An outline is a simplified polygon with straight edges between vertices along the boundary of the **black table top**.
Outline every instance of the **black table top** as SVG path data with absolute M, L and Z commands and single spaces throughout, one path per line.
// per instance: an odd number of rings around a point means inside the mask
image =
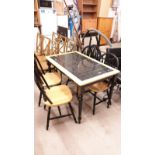
M 54 56 L 51 56 L 50 58 L 57 62 L 60 65 L 66 69 L 81 80 L 86 80 L 103 74 L 111 71 L 113 70 L 109 68 L 94 61 L 84 56 L 77 53 L 71 53 L 67 54 Z

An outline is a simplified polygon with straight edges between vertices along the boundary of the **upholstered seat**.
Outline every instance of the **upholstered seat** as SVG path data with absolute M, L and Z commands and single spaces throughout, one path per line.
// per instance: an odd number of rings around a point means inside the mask
M 47 101 L 44 103 L 45 105 L 50 106 L 58 106 L 69 103 L 69 101 L 70 103 L 72 99 L 72 95 L 71 91 L 68 86 L 64 85 L 58 85 L 60 86 L 55 86 L 45 90 L 48 98 L 52 101 L 53 104 L 51 104 Z

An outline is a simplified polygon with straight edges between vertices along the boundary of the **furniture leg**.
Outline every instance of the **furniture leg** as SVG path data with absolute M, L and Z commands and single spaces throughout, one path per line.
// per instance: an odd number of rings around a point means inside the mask
M 59 114 L 61 117 L 61 110 L 59 105 L 58 108 Z
M 82 111 L 83 97 L 83 88 L 81 87 L 79 87 L 79 94 L 78 98 L 79 100 L 78 113 L 78 123 L 80 124 L 81 123 L 82 115 Z
M 68 103 L 73 117 L 75 122 L 76 124 L 77 122 L 73 109 L 71 105 L 71 103 Z
M 67 86 L 70 81 L 70 79 L 68 77 L 66 84 Z
M 114 86 L 115 86 L 115 77 L 114 75 L 112 81 L 113 79 L 113 81 L 111 86 L 109 92 L 107 90 L 108 98 L 108 100 L 107 107 L 108 109 L 111 104 L 111 100 Z
M 46 129 L 47 131 L 49 127 L 50 115 L 51 107 L 49 107 L 48 109 L 47 120 Z
M 95 114 L 95 110 L 96 102 L 96 92 L 94 93 L 94 97 L 93 110 L 93 116 Z
M 40 91 L 39 101 L 38 106 L 40 106 L 41 102 L 42 94 Z

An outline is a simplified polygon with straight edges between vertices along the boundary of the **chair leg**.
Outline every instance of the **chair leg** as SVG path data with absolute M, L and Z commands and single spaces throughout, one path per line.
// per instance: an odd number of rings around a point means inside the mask
M 72 114 L 75 122 L 76 124 L 77 122 L 73 109 L 71 105 L 71 103 L 68 103 Z
M 66 83 L 67 86 L 70 80 L 69 77 Z
M 59 114 L 61 117 L 61 110 L 59 105 L 58 108 Z
M 52 71 L 51 66 L 51 62 L 50 64 L 47 60 L 48 70 L 48 72 L 51 72 Z
M 42 95 L 41 91 L 40 93 L 38 106 L 40 107 Z
M 108 102 L 107 103 L 107 108 L 109 108 L 111 104 L 111 98 L 110 91 L 109 93 L 107 89 Z
M 95 111 L 96 101 L 96 92 L 95 91 L 94 96 L 93 109 L 93 115 L 95 115 Z
M 63 76 L 62 78 L 62 72 L 60 72 L 60 75 L 61 79 L 60 86 L 62 84 L 62 80 Z
M 47 131 L 49 127 L 50 115 L 51 107 L 48 108 L 47 119 L 46 129 Z

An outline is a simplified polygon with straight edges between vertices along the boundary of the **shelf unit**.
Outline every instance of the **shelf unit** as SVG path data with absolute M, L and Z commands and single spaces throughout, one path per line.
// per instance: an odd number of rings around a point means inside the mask
M 41 28 L 40 15 L 38 4 L 38 0 L 34 0 L 34 27 L 38 27 L 41 34 Z
M 98 4 L 98 0 L 78 0 L 78 7 L 80 14 L 82 17 L 81 23 L 82 27 L 81 30 L 82 32 L 86 32 L 87 30 L 87 29 L 91 28 L 95 28 L 96 30 L 97 26 L 97 14 Z

